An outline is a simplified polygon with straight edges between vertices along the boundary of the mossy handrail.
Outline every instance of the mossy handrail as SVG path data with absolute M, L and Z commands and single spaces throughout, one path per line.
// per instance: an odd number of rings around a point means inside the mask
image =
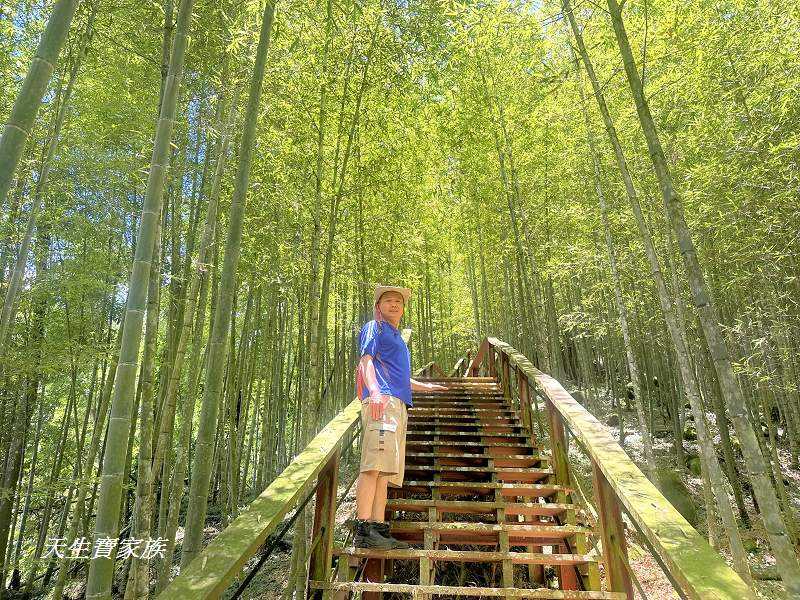
M 328 495 L 336 493 L 335 476 L 338 465 L 338 459 L 348 435 L 359 422 L 361 407 L 360 401 L 355 399 L 323 428 L 308 445 L 260 495 L 249 505 L 247 509 L 219 534 L 191 564 L 165 588 L 159 596 L 159 600 L 219 598 L 242 570 L 246 562 L 255 555 L 267 539 L 278 527 L 286 515 L 294 508 L 325 474 L 329 474 L 335 485 L 324 485 L 318 488 L 318 505 L 320 501 L 320 489 Z
M 619 507 L 623 506 L 633 523 L 645 538 L 647 546 L 658 556 L 681 595 L 691 599 L 748 600 L 754 598 L 753 592 L 739 576 L 691 525 L 679 513 L 639 469 L 595 417 L 576 401 L 557 380 L 537 369 L 523 354 L 499 339 L 489 337 L 483 341 L 466 374 L 476 376 L 483 368 L 490 375 L 499 377 L 504 388 L 510 391 L 512 372 L 515 376 L 517 402 L 522 417 L 534 432 L 533 419 L 537 418 L 540 432 L 541 419 L 536 401 L 536 395 L 544 401 L 553 453 L 553 464 L 557 479 L 569 479 L 569 465 L 567 457 L 565 427 L 569 430 L 585 449 L 592 462 L 595 500 L 600 518 L 600 530 L 609 588 L 614 591 L 626 591 L 631 595 L 625 544 Z

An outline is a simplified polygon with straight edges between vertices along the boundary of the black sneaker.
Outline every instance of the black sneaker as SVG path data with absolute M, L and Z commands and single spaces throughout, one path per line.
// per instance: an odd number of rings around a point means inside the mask
M 411 546 L 407 543 L 396 539 L 389 534 L 390 528 L 389 523 L 383 522 L 372 522 L 373 529 L 391 544 L 391 549 L 407 549 Z
M 392 542 L 383 536 L 372 526 L 376 523 L 356 518 L 354 528 L 354 543 L 355 547 L 361 548 L 384 549 L 382 550 L 393 549 Z

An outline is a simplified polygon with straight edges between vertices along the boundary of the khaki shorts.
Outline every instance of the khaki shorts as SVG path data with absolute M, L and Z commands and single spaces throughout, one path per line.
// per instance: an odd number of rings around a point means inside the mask
M 390 475 L 389 484 L 398 487 L 402 486 L 404 475 L 407 410 L 405 403 L 397 397 L 391 396 L 385 408 L 382 422 L 372 420 L 369 400 L 362 402 L 361 418 L 362 430 L 362 444 L 360 468 L 360 472 L 379 470 L 381 475 Z

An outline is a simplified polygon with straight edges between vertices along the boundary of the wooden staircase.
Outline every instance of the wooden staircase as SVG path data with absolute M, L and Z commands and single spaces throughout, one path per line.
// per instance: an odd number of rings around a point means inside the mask
M 361 592 L 363 598 L 433 598 L 464 597 L 609 599 L 626 597 L 625 593 L 602 592 L 598 566 L 600 557 L 590 550 L 589 537 L 594 533 L 583 519 L 583 511 L 573 504 L 571 488 L 556 483 L 548 455 L 533 436 L 494 377 L 447 378 L 439 377 L 424 380 L 447 385 L 448 391 L 413 394 L 414 406 L 409 411 L 404 487 L 390 490 L 386 513 L 394 536 L 409 543 L 412 549 L 387 551 L 349 547 L 334 548 L 333 555 L 339 558 L 338 582 L 311 581 L 311 588 L 339 598 L 349 598 L 353 592 Z M 455 570 L 447 563 L 462 563 L 461 581 L 452 581 Z
M 412 544 L 408 550 L 380 551 L 335 546 L 342 466 L 353 460 L 353 441 L 359 438 L 361 403 L 355 398 L 331 419 L 289 466 L 164 589 L 158 600 L 211 600 L 253 597 L 246 588 L 306 506 L 315 507 L 307 570 L 308 597 L 385 599 L 500 598 L 580 599 L 637 598 L 625 540 L 631 535 L 661 567 L 680 596 L 693 600 L 753 600 L 755 594 L 659 492 L 606 430 L 557 380 L 537 369 L 523 354 L 497 338 L 486 338 L 473 356 L 459 361 L 449 378 L 432 362 L 414 377 L 447 384 L 448 391 L 415 395 L 409 418 L 404 487 L 390 490 L 387 511 L 394 535 Z M 591 470 L 591 485 L 576 487 L 575 456 L 581 454 L 581 471 Z

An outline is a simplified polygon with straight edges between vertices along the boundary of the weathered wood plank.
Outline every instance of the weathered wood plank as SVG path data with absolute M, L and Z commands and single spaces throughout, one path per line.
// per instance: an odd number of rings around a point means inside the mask
M 472 418 L 460 420 L 433 420 L 421 420 L 424 416 L 420 415 L 412 418 L 409 422 L 409 427 L 430 427 L 435 428 L 450 427 L 464 429 L 478 429 L 498 433 L 502 433 L 510 429 L 522 430 L 522 426 L 518 423 L 514 423 L 509 419 L 501 420 L 501 417 L 492 417 L 491 419 L 479 420 L 473 417 Z M 448 417 L 448 419 L 452 419 L 454 417 Z
M 515 411 L 511 408 L 507 406 L 495 408 L 491 408 L 472 406 L 464 406 L 453 404 L 453 406 L 422 406 L 416 405 L 408 409 L 409 416 L 427 416 L 432 413 L 432 416 L 445 416 L 455 418 L 473 418 L 473 413 L 478 413 L 474 416 L 484 416 L 488 418 L 491 415 L 497 415 L 501 414 L 505 416 L 516 417 Z
M 501 588 L 429 585 L 419 586 L 411 584 L 399 584 L 360 582 L 329 583 L 320 581 L 310 581 L 311 587 L 317 589 L 343 590 L 352 592 L 363 591 L 379 591 L 406 594 L 422 593 L 440 595 L 471 597 L 500 597 L 559 600 L 625 600 L 625 594 L 596 591 L 565 591 L 546 589 Z
M 391 532 L 417 532 L 428 530 L 446 532 L 460 532 L 492 534 L 502 532 L 524 534 L 533 537 L 541 536 L 548 537 L 567 537 L 580 533 L 592 533 L 590 529 L 575 525 L 561 525 L 534 523 L 504 523 L 454 522 L 397 521 L 391 524 Z M 499 509 L 504 509 L 503 503 L 498 503 Z
M 409 512 L 425 511 L 429 507 L 435 507 L 442 513 L 463 513 L 488 514 L 492 513 L 498 508 L 504 508 L 507 515 L 526 515 L 551 516 L 563 513 L 566 510 L 575 510 L 575 506 L 570 504 L 527 502 L 510 502 L 449 500 L 415 499 L 389 499 L 387 506 L 392 510 L 401 510 Z
M 318 477 L 319 483 L 316 493 L 314 517 L 312 533 L 312 540 L 318 540 L 318 544 L 311 553 L 310 563 L 310 577 L 319 580 L 328 579 L 330 573 L 334 533 L 337 496 L 338 492 L 338 478 L 341 449 L 337 449 Z
M 207 599 L 218 598 L 240 572 L 246 563 L 258 550 L 267 538 L 278 526 L 285 516 L 314 484 L 318 475 L 330 459 L 335 455 L 350 429 L 357 423 L 360 416 L 361 403 L 355 400 L 332 420 L 324 428 L 276 479 L 252 502 L 246 510 L 217 536 L 201 554 L 175 579 L 164 590 L 158 597 L 162 600 Z
M 477 562 L 498 563 L 504 560 L 510 560 L 515 564 L 573 565 L 585 563 L 595 559 L 587 555 L 567 554 L 538 554 L 518 552 L 500 552 L 408 549 L 398 550 L 384 550 L 348 547 L 334 549 L 334 555 L 343 555 L 361 558 L 374 558 L 404 560 L 418 560 L 423 557 L 438 561 L 455 562 Z
M 462 442 L 454 441 L 442 441 L 432 444 L 431 440 L 415 440 L 407 439 L 406 444 L 408 446 L 417 446 L 421 445 L 426 446 L 446 447 L 465 446 L 474 448 L 477 444 L 474 442 L 466 441 Z M 537 447 L 525 442 L 508 443 L 504 442 L 482 442 L 478 445 L 486 447 L 502 447 L 525 448 L 536 449 Z
M 425 472 L 454 473 L 475 473 L 484 474 L 488 473 L 497 474 L 498 479 L 503 482 L 537 482 L 552 475 L 553 471 L 549 469 L 514 467 L 504 467 L 466 466 L 440 465 L 439 466 L 410 464 L 406 463 L 404 471 Z
M 477 431 L 473 432 L 465 431 L 452 431 L 436 429 L 434 430 L 424 430 L 410 429 L 406 432 L 408 436 L 429 436 L 436 435 L 448 437 L 475 437 L 496 439 L 494 438 L 506 439 L 510 442 L 510 438 L 527 440 L 531 438 L 528 434 L 516 433 L 507 433 L 483 431 Z
M 404 487 L 408 488 L 415 487 L 429 487 L 463 489 L 475 489 L 492 490 L 497 489 L 507 493 L 504 495 L 515 496 L 530 496 L 541 497 L 544 495 L 552 495 L 560 492 L 565 493 L 569 493 L 571 488 L 554 484 L 507 483 L 499 482 L 443 481 L 439 482 L 431 481 L 417 481 L 413 480 L 404 482 Z
M 625 592 L 629 597 L 633 598 L 633 591 L 631 579 L 627 569 L 628 561 L 627 548 L 622 518 L 619 505 L 613 496 L 613 492 L 597 464 L 593 462 L 592 468 L 593 474 L 593 482 L 602 539 L 602 551 L 604 559 L 608 588 L 613 591 Z
M 485 453 L 454 453 L 432 452 L 407 452 L 406 457 L 424 457 L 447 458 L 482 459 L 497 458 L 493 455 Z M 513 460 L 528 461 L 535 460 L 550 461 L 550 456 L 546 454 L 519 454 L 515 455 L 509 455 L 501 457 L 505 460 Z

